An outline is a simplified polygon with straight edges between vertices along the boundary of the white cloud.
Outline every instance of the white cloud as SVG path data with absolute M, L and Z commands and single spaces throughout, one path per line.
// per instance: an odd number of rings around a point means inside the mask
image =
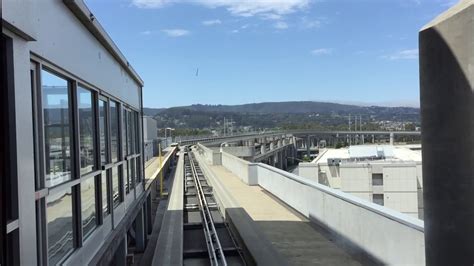
M 332 54 L 333 49 L 331 48 L 318 48 L 320 49 L 315 49 L 311 51 L 311 55 L 312 54 L 316 56 L 328 55 Z
M 260 15 L 261 18 L 265 20 L 278 20 L 282 19 L 282 15 L 280 15 L 273 13 L 264 13 Z
M 171 3 L 174 1 L 172 0 L 132 0 L 132 4 L 140 8 L 161 8 L 167 4 Z
M 191 33 L 187 30 L 181 29 L 163 29 L 162 32 L 163 32 L 169 36 L 172 37 L 180 37 L 185 36 L 190 34 Z
M 151 35 L 152 33 L 153 32 L 149 30 L 145 30 L 145 31 L 140 32 L 140 34 L 145 35 Z
M 235 29 L 230 32 L 234 33 L 239 33 L 239 30 L 237 29 Z
M 212 20 L 207 20 L 202 22 L 202 24 L 206 26 L 210 26 L 219 24 L 223 23 L 220 21 L 222 20 L 216 19 Z
M 387 55 L 382 56 L 383 59 L 394 60 L 401 60 L 414 59 L 418 59 L 418 49 L 408 49 L 406 50 L 402 50 L 393 54 Z
M 275 28 L 278 29 L 282 29 L 280 30 L 286 29 L 288 28 L 288 24 L 286 22 L 280 21 L 278 23 L 277 21 L 274 25 Z
M 322 24 L 321 20 L 311 20 L 304 17 L 304 18 L 301 19 L 301 26 L 305 29 L 311 29 L 320 28 Z
M 248 17 L 257 15 L 263 18 L 270 19 L 280 19 L 282 15 L 293 13 L 309 6 L 311 0 L 233 0 L 131 0 L 132 4 L 140 8 L 161 8 L 170 3 L 183 3 L 198 4 L 210 8 L 226 8 L 232 15 L 239 16 Z

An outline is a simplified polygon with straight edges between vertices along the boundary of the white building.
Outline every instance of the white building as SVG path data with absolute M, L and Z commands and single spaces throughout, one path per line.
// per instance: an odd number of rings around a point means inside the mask
M 144 144 L 144 157 L 145 161 L 147 161 L 154 157 L 156 147 L 155 140 L 157 140 L 158 136 L 157 126 L 157 122 L 153 117 L 149 116 L 144 116 L 143 119 Z
M 153 117 L 149 116 L 144 116 L 143 119 L 144 139 L 146 141 L 150 140 L 154 140 L 158 138 L 158 133 L 157 122 Z
M 369 145 L 362 145 L 339 149 L 325 149 L 310 163 L 299 163 L 299 176 L 310 178 L 330 187 L 341 190 L 359 197 L 421 219 L 423 218 L 421 151 L 419 146 L 391 146 Z

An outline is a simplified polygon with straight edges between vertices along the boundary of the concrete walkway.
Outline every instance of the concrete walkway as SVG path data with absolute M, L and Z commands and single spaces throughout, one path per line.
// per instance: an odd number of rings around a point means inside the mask
M 292 265 L 361 265 L 361 264 L 333 242 L 311 225 L 307 219 L 273 196 L 258 186 L 249 186 L 245 184 L 236 176 L 225 168 L 221 166 L 209 166 L 216 176 L 220 179 L 222 183 L 241 207 L 245 209 L 262 230 L 266 236 L 274 246 L 288 261 Z

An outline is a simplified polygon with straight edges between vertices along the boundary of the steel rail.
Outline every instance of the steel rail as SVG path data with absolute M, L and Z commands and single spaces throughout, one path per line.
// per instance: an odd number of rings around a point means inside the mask
M 215 227 L 211 212 L 208 205 L 201 183 L 199 179 L 199 175 L 196 168 L 197 162 L 195 163 L 192 157 L 191 153 L 188 152 L 188 160 L 191 167 L 192 172 L 194 181 L 196 188 L 196 193 L 199 199 L 199 203 L 203 221 L 203 228 L 209 255 L 210 259 L 211 265 L 222 265 L 227 266 L 227 262 Z

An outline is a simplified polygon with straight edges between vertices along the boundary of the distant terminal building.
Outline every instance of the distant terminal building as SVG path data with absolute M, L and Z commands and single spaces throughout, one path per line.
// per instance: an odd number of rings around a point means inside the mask
M 420 219 L 423 219 L 421 147 L 415 145 L 409 146 L 374 145 L 361 145 L 338 149 L 325 149 L 310 163 L 299 163 L 299 175 L 315 180 L 332 188 L 338 189 L 375 203 L 401 212 Z

